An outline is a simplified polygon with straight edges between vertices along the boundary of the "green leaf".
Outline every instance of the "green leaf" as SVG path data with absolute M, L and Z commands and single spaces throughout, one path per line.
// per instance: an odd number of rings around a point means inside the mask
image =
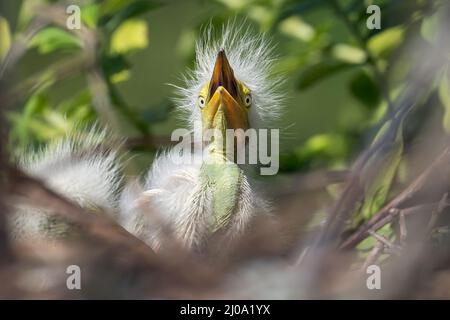
M 439 84 L 439 90 L 438 88 L 440 100 L 443 106 L 445 111 L 442 122 L 444 130 L 448 133 L 450 133 L 450 84 L 448 72 L 444 72 L 444 74 Z
M 341 156 L 345 154 L 347 150 L 347 145 L 344 137 L 340 135 L 336 134 L 328 134 L 318 134 L 311 137 L 307 140 L 299 154 L 299 156 L 307 154 L 325 154 L 331 157 L 336 157 Z
M 253 21 L 257 22 L 260 27 L 261 31 L 268 31 L 273 25 L 273 23 L 274 17 L 272 8 L 269 7 L 264 5 L 259 5 L 255 4 L 250 6 L 246 9 L 247 11 L 248 17 L 252 19 Z
M 153 1 L 145 0 L 141 0 L 139 1 L 132 1 L 131 3 L 128 1 L 123 1 L 129 5 L 120 5 L 121 10 L 112 15 L 108 14 L 99 19 L 99 25 L 105 25 L 108 31 L 113 32 L 121 24 L 125 21 L 129 19 L 137 16 L 159 7 L 162 5 Z
M 20 147 L 23 148 L 30 144 L 30 141 L 33 141 L 35 137 L 31 133 L 30 128 L 30 124 L 38 115 L 43 114 L 48 107 L 48 102 L 47 98 L 44 94 L 40 93 L 36 93 L 29 98 L 24 107 L 24 110 L 19 114 L 11 114 L 11 119 L 14 124 L 13 128 L 11 132 L 11 140 Z
M 101 60 L 103 70 L 104 70 L 106 76 L 109 78 L 118 73 L 125 71 L 127 71 L 130 67 L 129 63 L 128 63 L 123 55 L 106 55 L 108 56 L 103 56 Z
M 100 8 L 98 4 L 90 4 L 81 8 L 81 18 L 84 24 L 85 23 L 88 27 L 92 28 L 95 28 L 97 24 L 98 19 L 100 15 Z
M 367 46 L 370 52 L 376 57 L 381 58 L 385 58 L 389 56 L 393 50 L 397 48 L 403 40 L 405 32 L 403 27 L 392 27 L 371 37 L 368 41 Z
M 9 50 L 11 45 L 11 35 L 8 21 L 4 18 L 5 17 L 0 16 L 0 61 L 2 61 L 5 57 Z
M 148 44 L 148 35 L 147 24 L 145 20 L 137 19 L 131 19 L 126 21 L 117 28 L 112 35 L 111 40 L 111 53 L 122 54 L 127 53 L 134 50 L 146 48 Z
M 131 74 L 130 70 L 124 70 L 122 71 L 117 73 L 111 76 L 110 81 L 115 84 L 121 82 L 126 81 L 130 79 Z
M 31 47 L 36 47 L 41 54 L 46 54 L 52 52 L 56 50 L 71 50 L 78 49 L 82 47 L 82 43 L 80 39 L 70 33 L 58 28 L 54 27 L 49 27 L 42 30 L 36 34 L 33 38 L 31 42 Z
M 46 112 L 44 112 L 43 117 L 46 121 L 48 124 L 48 126 L 62 133 L 62 134 L 66 134 L 72 130 L 70 130 L 72 126 L 70 119 L 69 119 L 64 115 L 60 113 L 53 110 L 46 110 Z
M 438 12 L 430 16 L 424 18 L 422 22 L 420 31 L 423 38 L 432 43 L 435 43 L 436 41 L 439 30 L 440 18 L 441 20 L 442 13 L 443 12 L 439 11 Z
M 293 16 L 284 20 L 280 23 L 278 27 L 282 33 L 294 38 L 307 42 L 311 40 L 315 35 L 315 31 L 313 27 L 305 22 L 298 16 Z
M 403 146 L 402 125 L 400 124 L 394 137 L 393 141 L 386 141 L 367 161 L 362 169 L 360 182 L 364 187 L 364 199 L 360 210 L 356 217 L 354 223 L 359 224 L 361 219 L 366 220 L 372 217 L 384 205 L 392 183 L 402 158 L 403 150 Z M 392 134 L 390 128 L 392 121 L 388 121 L 380 130 L 374 139 L 372 146 L 387 134 Z
M 86 88 L 76 94 L 72 97 L 68 97 L 62 101 L 61 102 L 57 107 L 57 109 L 60 113 L 65 114 L 69 117 L 70 117 L 75 113 L 81 108 L 87 107 L 91 106 L 91 95 L 90 91 Z
M 381 101 L 381 94 L 380 90 L 378 86 L 370 75 L 366 71 L 361 71 L 356 74 L 350 81 L 350 90 L 354 97 L 362 103 L 371 109 L 375 108 Z
M 37 141 L 43 142 L 47 142 L 56 138 L 61 137 L 68 133 L 67 131 L 62 131 L 58 128 L 52 127 L 44 120 L 40 118 L 38 119 L 31 119 L 28 125 L 30 132 Z
M 348 44 L 340 43 L 341 44 L 336 44 L 332 49 L 332 53 L 333 57 L 340 61 L 353 64 L 361 64 L 365 62 L 367 58 L 366 53 L 361 49 L 360 48 L 349 45 Z
M 322 61 L 314 65 L 307 67 L 301 74 L 298 83 L 298 90 L 304 90 L 316 84 L 327 77 L 328 77 L 346 69 L 352 66 L 350 64 L 334 61 Z
M 103 15 L 110 15 L 122 9 L 134 1 L 132 0 L 107 0 L 103 1 L 101 6 L 100 13 Z
M 372 249 L 378 241 L 377 239 L 372 236 L 369 236 L 358 244 L 356 248 L 361 251 L 368 251 Z M 389 223 L 384 226 L 375 232 L 378 234 L 388 239 L 392 237 L 393 233 L 392 231 L 391 224 Z

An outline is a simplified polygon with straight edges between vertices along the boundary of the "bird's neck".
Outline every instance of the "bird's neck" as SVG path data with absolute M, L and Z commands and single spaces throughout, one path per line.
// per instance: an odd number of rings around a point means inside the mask
M 245 161 L 248 151 L 249 151 L 245 143 L 245 136 L 237 134 L 233 135 L 233 134 L 228 135 L 226 131 L 215 130 L 213 135 L 209 142 L 206 146 L 207 155 L 207 162 L 212 163 L 233 163 L 236 165 L 237 160 L 243 158 Z
M 217 163 L 219 164 L 229 162 L 233 162 L 234 156 L 230 150 L 227 150 L 227 144 L 226 129 L 221 130 L 217 129 L 213 131 L 213 135 L 211 138 L 210 142 L 207 146 L 207 163 Z M 226 126 L 219 126 L 223 128 Z
M 203 183 L 208 189 L 211 196 L 212 210 L 212 218 L 211 231 L 214 232 L 227 226 L 236 212 L 239 200 L 243 172 L 234 161 L 234 152 L 227 150 L 226 137 L 225 131 L 221 135 L 218 130 L 206 148 L 207 154 L 202 165 L 201 172 Z
M 236 163 L 228 159 L 225 150 L 212 143 L 208 147 L 208 154 L 201 168 L 201 177 L 203 184 L 208 190 L 212 205 L 211 209 L 212 217 L 210 228 L 210 232 L 215 232 L 227 226 L 235 214 L 238 206 L 239 198 L 243 176 L 243 172 Z

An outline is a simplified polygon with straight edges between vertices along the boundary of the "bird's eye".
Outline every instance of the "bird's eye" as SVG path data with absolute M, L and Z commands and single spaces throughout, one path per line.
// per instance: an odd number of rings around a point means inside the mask
M 247 94 L 245 97 L 244 102 L 247 107 L 249 107 L 250 106 L 252 102 L 252 98 L 250 94 Z
M 200 108 L 203 108 L 205 105 L 205 98 L 201 96 L 199 96 L 198 99 L 198 104 Z

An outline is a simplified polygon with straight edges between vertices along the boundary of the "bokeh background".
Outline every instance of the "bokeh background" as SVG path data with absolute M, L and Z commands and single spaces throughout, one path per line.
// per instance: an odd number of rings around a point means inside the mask
M 65 1 L 20 0 L 0 2 L 0 100 L 3 116 L 1 139 L 0 166 L 10 173 L 16 155 L 40 147 L 73 131 L 96 124 L 109 127 L 113 135 L 124 141 L 125 171 L 128 178 L 144 173 L 150 166 L 157 151 L 170 145 L 169 137 L 173 129 L 184 126 L 172 99 L 174 90 L 169 84 L 183 85 L 182 76 L 194 64 L 196 40 L 205 26 L 212 24 L 219 30 L 225 22 L 245 23 L 256 33 L 266 33 L 274 45 L 277 58 L 273 73 L 284 77 L 285 110 L 281 120 L 280 175 L 264 178 L 281 223 L 280 234 L 262 227 L 236 252 L 237 260 L 227 266 L 233 273 L 214 267 L 214 280 L 225 279 L 225 287 L 209 284 L 199 273 L 210 274 L 196 264 L 178 261 L 179 256 L 131 256 L 126 267 L 118 265 L 118 272 L 99 277 L 106 267 L 98 261 L 102 256 L 108 261 L 120 253 L 114 247 L 117 234 L 101 233 L 98 257 L 83 256 L 93 277 L 92 287 L 82 297 L 140 297 L 235 297 L 285 298 L 322 297 L 449 297 L 449 217 L 447 195 L 450 190 L 448 135 L 450 129 L 449 46 L 448 34 L 450 14 L 449 3 L 443 0 L 213 0 L 163 1 L 143 0 Z M 393 286 L 377 295 L 366 290 L 360 271 L 374 262 L 386 265 Z M 160 286 L 134 287 L 116 280 L 125 274 L 148 280 L 146 272 L 161 280 Z M 66 8 L 74 3 L 81 8 L 82 29 L 68 31 Z M 27 196 L 24 181 L 5 174 L 5 191 Z M 43 260 L 54 263 L 72 254 L 87 254 L 77 244 L 75 249 L 59 248 Z M 380 7 L 381 29 L 369 29 L 367 9 L 372 3 Z M 67 297 L 50 286 L 47 297 Z M 122 243 L 128 251 L 136 243 L 127 238 Z M 207 290 L 195 291 L 202 280 L 207 282 Z M 98 229 L 81 219 L 89 233 Z M 174 259 L 184 266 L 173 269 Z M 187 271 L 194 282 L 185 281 Z M 43 297 L 38 290 L 30 296 Z
M 173 129 L 183 125 L 176 113 L 171 99 L 174 95 L 169 83 L 182 85 L 181 76 L 193 64 L 195 39 L 201 34 L 201 27 L 211 23 L 219 27 L 230 20 L 247 23 L 257 32 L 265 32 L 272 38 L 279 59 L 275 71 L 285 75 L 286 110 L 282 122 L 283 152 L 282 171 L 303 170 L 324 166 L 340 166 L 353 156 L 356 150 L 369 141 L 370 130 L 387 108 L 380 89 L 384 82 L 376 73 L 383 73 L 408 35 L 412 24 L 426 37 L 433 15 L 433 1 L 376 1 L 382 8 L 382 30 L 368 30 L 366 8 L 373 1 L 332 1 L 223 1 L 76 1 L 60 2 L 63 6 L 77 3 L 81 6 L 83 26 L 96 34 L 96 63 L 113 101 L 107 110 L 117 121 L 120 135 L 134 138 L 152 135 L 167 137 Z M 90 79 L 86 64 L 58 80 L 52 79 L 51 69 L 83 55 L 83 46 L 78 38 L 63 28 L 52 26 L 38 32 L 27 45 L 27 51 L 14 68 L 14 74 L 8 78 L 8 83 L 21 83 L 30 78 L 34 79 L 28 95 L 24 95 L 9 116 L 13 127 L 10 145 L 17 149 L 32 144 L 44 143 L 67 133 L 77 123 L 93 122 L 102 117 L 93 101 L 92 92 L 94 84 Z M 11 40 L 25 32 L 31 18 L 47 13 L 32 9 L 53 1 L 7 1 L 2 3 L 2 36 L 4 43 L 9 29 Z M 144 155 L 155 151 L 144 144 L 139 147 L 140 168 L 150 161 Z M 388 90 L 393 92 L 400 83 L 393 83 Z

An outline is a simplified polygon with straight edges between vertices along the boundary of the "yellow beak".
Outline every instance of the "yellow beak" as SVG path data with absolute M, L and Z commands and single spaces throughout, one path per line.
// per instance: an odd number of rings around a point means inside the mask
M 223 49 L 218 53 L 208 90 L 209 100 L 202 113 L 203 129 L 218 129 L 222 132 L 226 129 L 242 129 L 246 130 L 248 127 L 248 119 L 246 107 L 237 102 L 241 100 L 239 97 L 239 82 L 234 78 L 234 74 Z

